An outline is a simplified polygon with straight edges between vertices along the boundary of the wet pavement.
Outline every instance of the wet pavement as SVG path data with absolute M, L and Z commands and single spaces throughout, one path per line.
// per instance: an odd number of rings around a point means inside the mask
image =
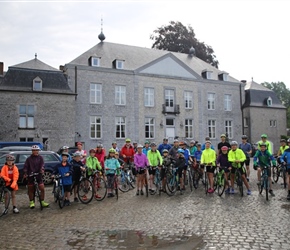
M 290 203 L 286 199 L 287 193 L 280 184 L 274 184 L 274 191 L 276 195 L 267 202 L 264 195 L 259 195 L 256 185 L 255 176 L 251 176 L 252 195 L 241 197 L 237 194 L 219 197 L 216 193 L 205 195 L 203 187 L 191 192 L 187 189 L 183 195 L 177 194 L 171 198 L 165 194 L 150 196 L 135 196 L 135 189 L 126 193 L 121 193 L 118 201 L 114 198 L 106 199 L 100 202 L 94 200 L 88 205 L 74 203 L 69 207 L 65 207 L 61 210 L 53 201 L 52 190 L 51 186 L 46 187 L 46 200 L 50 202 L 50 207 L 40 211 L 37 203 L 34 210 L 28 209 L 28 199 L 25 188 L 21 187 L 17 195 L 20 214 L 12 214 L 12 207 L 6 216 L 0 218 L 0 249 L 123 249 L 130 250 L 163 249 L 172 250 L 179 249 L 183 250 L 212 249 L 290 249 L 290 229 L 289 225 L 290 217 Z

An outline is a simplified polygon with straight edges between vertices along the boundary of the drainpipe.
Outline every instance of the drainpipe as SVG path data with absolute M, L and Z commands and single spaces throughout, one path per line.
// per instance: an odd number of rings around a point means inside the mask
M 77 100 L 77 66 L 75 66 L 75 92 L 76 96 L 75 94 L 75 100 Z
M 242 90 L 243 92 L 242 88 L 242 84 L 240 84 L 240 104 L 242 115 L 242 133 L 244 136 L 244 120 L 243 107 L 242 104 L 243 106 L 242 99 Z M 243 80 L 242 82 L 244 83 Z

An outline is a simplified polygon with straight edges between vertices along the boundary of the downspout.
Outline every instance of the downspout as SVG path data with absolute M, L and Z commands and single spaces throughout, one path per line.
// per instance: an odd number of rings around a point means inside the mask
M 242 133 L 244 136 L 244 117 L 243 110 L 242 95 L 242 84 L 240 84 L 240 101 L 242 116 Z
M 75 92 L 76 96 L 75 94 L 75 100 L 77 100 L 77 66 L 75 66 Z

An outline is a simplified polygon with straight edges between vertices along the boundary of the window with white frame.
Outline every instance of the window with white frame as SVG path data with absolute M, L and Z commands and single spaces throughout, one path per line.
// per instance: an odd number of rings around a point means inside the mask
M 229 139 L 232 139 L 233 137 L 233 125 L 232 120 L 225 120 L 225 131 Z
M 93 139 L 98 139 L 102 138 L 102 118 L 99 116 L 91 116 L 90 119 L 90 138 Z
M 102 102 L 102 84 L 96 83 L 91 83 L 90 86 L 90 103 L 97 104 L 101 104 Z
M 35 110 L 34 105 L 19 105 L 19 128 L 34 128 L 34 122 Z
M 38 77 L 36 77 L 33 81 L 33 91 L 42 91 L 42 80 Z
M 230 94 L 225 94 L 224 97 L 224 110 L 227 111 L 232 111 L 232 102 L 231 98 L 232 99 Z
M 248 118 L 246 116 L 244 119 L 244 127 L 248 127 L 249 126 L 248 122 L 249 124 Z
M 124 86 L 118 85 L 116 86 L 115 87 L 115 104 L 118 105 L 126 105 L 126 87 Z
M 116 117 L 115 120 L 116 131 L 115 135 L 116 133 L 116 138 L 119 139 L 125 138 L 126 132 L 126 118 L 124 117 Z
M 208 120 L 208 135 L 211 139 L 215 139 L 216 137 L 216 121 L 214 120 Z
M 120 60 L 116 60 L 116 69 L 123 69 L 124 67 L 124 61 Z
M 193 107 L 193 95 L 192 91 L 186 91 L 184 92 L 185 108 L 188 109 L 192 109 Z
M 154 134 L 155 128 L 155 119 L 153 118 L 145 118 L 145 138 L 147 139 L 151 139 L 155 138 L 155 132 Z
M 270 97 L 268 97 L 267 102 L 267 106 L 272 106 L 272 98 Z
M 193 120 L 191 119 L 185 119 L 185 137 L 188 138 L 193 138 Z
M 168 107 L 174 107 L 174 90 L 170 89 L 166 89 L 165 92 L 165 106 Z
M 91 57 L 91 66 L 95 67 L 99 67 L 100 65 L 100 58 L 98 57 Z
M 144 88 L 144 103 L 145 107 L 154 107 L 154 88 Z
M 207 95 L 208 109 L 209 110 L 214 110 L 215 108 L 215 93 L 208 93 Z

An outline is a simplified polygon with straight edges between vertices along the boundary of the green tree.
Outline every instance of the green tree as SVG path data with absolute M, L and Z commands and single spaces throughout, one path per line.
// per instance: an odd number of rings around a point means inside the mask
M 154 48 L 162 50 L 166 50 L 174 52 L 189 53 L 191 47 L 195 48 L 195 55 L 199 58 L 217 68 L 219 63 L 215 56 L 214 51 L 211 46 L 207 45 L 203 42 L 200 42 L 195 36 L 193 28 L 189 24 L 188 27 L 185 26 L 180 22 L 169 21 L 169 25 L 164 25 L 160 27 L 153 31 L 153 33 L 149 38 L 154 41 L 152 48 Z
M 287 109 L 287 126 L 289 129 L 290 125 L 290 91 L 283 82 L 276 82 L 278 83 L 273 82 L 269 83 L 270 82 L 266 82 L 262 83 L 263 86 L 274 91 L 278 98 Z

